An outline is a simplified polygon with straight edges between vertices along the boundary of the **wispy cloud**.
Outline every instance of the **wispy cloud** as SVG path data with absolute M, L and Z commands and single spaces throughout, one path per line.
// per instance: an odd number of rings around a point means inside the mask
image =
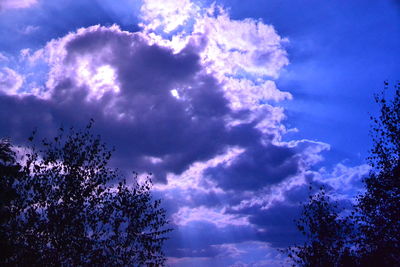
M 38 3 L 38 0 L 1 0 L 0 3 L 0 12 L 1 10 L 12 9 L 16 9 L 27 8 L 32 6 Z

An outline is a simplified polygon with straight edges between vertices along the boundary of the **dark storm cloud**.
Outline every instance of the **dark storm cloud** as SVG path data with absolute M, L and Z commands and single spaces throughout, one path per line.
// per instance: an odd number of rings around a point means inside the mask
M 232 163 L 228 164 L 220 164 L 213 168 L 208 169 L 205 174 L 207 174 L 218 183 L 218 185 L 225 189 L 244 190 L 256 190 L 268 185 L 275 184 L 283 180 L 288 177 L 297 173 L 299 169 L 299 160 L 297 155 L 293 148 L 282 146 L 277 146 L 273 144 L 263 145 L 258 143 L 249 148 L 243 153 L 234 159 Z
M 257 229 L 253 234 L 248 236 L 249 240 L 256 241 L 261 241 L 269 243 L 273 247 L 286 247 L 295 243 L 300 243 L 303 239 L 302 235 L 297 231 L 295 220 L 298 219 L 301 211 L 301 206 L 298 202 L 293 204 L 286 201 L 272 203 L 269 208 L 264 208 L 260 205 L 253 205 L 250 207 L 246 207 L 234 210 L 229 208 L 225 211 L 229 214 L 239 215 L 248 217 L 249 225 L 251 225 L 253 229 Z M 308 195 L 301 199 L 302 201 L 306 201 L 308 196 Z
M 260 228 L 265 230 L 259 234 L 259 239 L 265 241 L 269 243 L 274 247 L 286 247 L 295 243 L 298 243 L 304 240 L 300 233 L 297 229 L 295 224 L 295 220 L 299 218 L 301 207 L 297 205 L 290 206 L 283 203 L 281 204 L 277 204 L 266 210 L 259 209 L 257 212 L 253 212 L 249 218 L 250 223 L 255 224 L 260 230 Z
M 3 120 L 2 134 L 12 135 L 10 131 L 21 133 L 35 127 L 39 129 L 52 129 L 62 124 L 69 125 L 82 125 L 92 117 L 96 122 L 96 131 L 100 132 L 110 144 L 115 144 L 118 152 L 117 156 L 121 162 L 135 167 L 139 171 L 156 171 L 156 178 L 163 180 L 166 172 L 180 173 L 195 161 L 208 159 L 220 151 L 227 143 L 229 134 L 221 117 L 228 113 L 229 109 L 217 82 L 212 76 L 201 73 L 197 55 L 188 49 L 174 55 L 171 50 L 154 45 L 150 45 L 137 34 L 130 34 L 113 29 L 96 27 L 82 33 L 65 37 L 63 46 L 48 47 L 54 54 L 65 48 L 66 55 L 60 63 L 50 63 L 60 71 L 51 78 L 54 85 L 50 99 L 46 100 L 38 100 L 33 97 L 23 98 L 2 96 L 0 105 L 9 113 L 16 118 Z M 117 94 L 111 91 L 107 91 L 100 95 L 91 87 L 89 82 L 76 79 L 82 72 L 79 68 L 81 60 L 89 61 L 88 71 L 95 72 L 100 66 L 111 66 L 115 71 L 120 90 Z M 169 90 L 175 89 L 182 92 L 181 99 L 174 98 Z M 161 158 L 160 162 L 152 163 L 144 156 Z M 123 114 L 123 118 L 119 118 L 118 114 Z
M 180 174 L 194 162 L 207 160 L 223 152 L 226 147 L 234 145 L 246 148 L 245 152 L 236 159 L 230 167 L 220 165 L 208 172 L 223 189 L 255 189 L 265 185 L 279 182 L 289 176 L 296 173 L 298 166 L 294 151 L 290 148 L 270 144 L 266 146 L 260 144 L 261 132 L 255 128 L 257 120 L 227 128 L 225 122 L 226 118 L 245 117 L 250 114 L 245 111 L 241 113 L 231 111 L 221 89 L 222 85 L 211 75 L 202 71 L 196 46 L 189 46 L 178 54 L 169 49 L 148 43 L 142 35 L 125 32 L 114 26 L 109 28 L 94 26 L 49 43 L 44 51 L 51 68 L 48 85 L 49 98 L 40 100 L 33 97 L 2 96 L 1 103 L 15 118 L 11 120 L 3 118 L 2 134 L 13 136 L 10 131 L 28 134 L 33 128 L 44 129 L 47 133 L 61 125 L 82 127 L 91 118 L 95 119 L 95 130 L 102 134 L 108 143 L 117 146 L 116 159 L 123 168 L 154 172 L 156 180 L 165 182 L 167 172 Z M 98 69 L 107 66 L 115 77 L 115 81 L 100 85 L 94 78 Z M 176 90 L 178 97 L 172 95 L 170 90 Z M 118 86 L 118 93 L 113 86 Z
M 204 221 L 193 221 L 186 225 L 176 227 L 175 231 L 171 233 L 171 238 L 167 241 L 168 255 L 174 257 L 194 257 L 205 256 L 212 257 L 218 254 L 218 250 L 216 246 L 224 244 L 234 244 L 251 241 L 258 241 L 265 242 L 276 248 L 282 248 L 295 243 L 301 243 L 304 239 L 298 231 L 294 220 L 298 218 L 301 210 L 300 206 L 296 205 L 288 205 L 285 203 L 275 203 L 277 204 L 266 210 L 257 207 L 240 211 L 242 215 L 249 216 L 249 225 L 230 225 L 219 227 L 213 223 Z
M 2 107 L 7 107 L 3 114 L 11 113 L 15 118 L 11 120 L 4 118 L 2 134 L 12 135 L 10 131 L 21 133 L 30 131 L 34 128 L 43 129 L 54 129 L 61 125 L 83 125 L 92 117 L 96 122 L 96 131 L 102 133 L 108 143 L 117 145 L 117 159 L 127 167 L 133 166 L 139 171 L 153 171 L 156 175 L 156 179 L 164 180 L 167 172 L 179 174 L 194 162 L 208 159 L 223 151 L 227 145 L 246 145 L 250 139 L 258 139 L 260 134 L 251 123 L 227 129 L 223 119 L 230 111 L 219 84 L 212 76 L 202 73 L 198 55 L 189 48 L 176 55 L 169 49 L 154 45 L 150 45 L 138 34 L 132 34 L 113 28 L 93 27 L 75 34 L 71 34 L 47 47 L 49 53 L 58 53 L 65 49 L 65 57 L 61 58 L 61 62 L 50 62 L 53 68 L 59 70 L 49 76 L 53 86 L 50 100 L 40 100 L 33 97 L 2 97 Z M 87 71 L 95 72 L 100 66 L 110 66 L 115 70 L 120 92 L 105 91 L 101 94 L 92 88 L 90 82 L 77 78 L 82 72 L 79 68 L 82 60 L 88 61 Z M 292 156 L 284 148 L 272 147 L 267 151 L 254 147 L 247 153 L 257 157 L 266 152 L 261 161 L 272 159 L 273 163 L 285 164 L 284 156 Z M 249 166 L 239 160 L 239 167 L 232 171 L 237 177 L 245 171 L 253 171 L 252 179 L 256 179 L 255 172 L 267 171 L 274 176 L 272 182 L 281 179 L 286 175 L 266 169 L 259 170 L 257 162 Z M 181 94 L 179 99 L 171 95 L 172 88 Z M 159 158 L 158 163 L 151 162 L 146 156 Z M 239 186 L 247 183 L 244 182 L 230 186 Z M 229 184 L 224 179 L 221 184 Z M 123 114 L 122 119 L 117 116 Z

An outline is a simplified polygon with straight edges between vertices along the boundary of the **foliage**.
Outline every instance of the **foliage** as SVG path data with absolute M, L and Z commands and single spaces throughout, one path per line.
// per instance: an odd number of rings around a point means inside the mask
M 151 185 L 150 180 L 143 184 L 138 184 L 136 177 L 128 182 L 122 178 L 119 171 L 108 166 L 112 153 L 100 139 L 91 133 L 92 121 L 83 132 L 71 129 L 67 135 L 62 128 L 52 142 L 44 139 L 40 150 L 34 144 L 27 150 L 23 158 L 17 163 L 10 144 L 4 142 L 0 154 L 8 156 L 1 160 L 1 181 L 13 180 L 4 187 L 11 188 L 14 195 L 3 205 L 10 214 L 1 224 L 3 234 L 13 252 L 2 257 L 0 265 L 45 266 L 162 266 L 165 260 L 162 248 L 166 233 L 171 230 L 166 228 L 168 223 L 165 217 L 165 210 L 160 207 L 160 200 L 153 201 L 150 193 Z M 3 171 L 12 165 L 12 171 Z
M 388 83 L 385 83 L 385 89 L 382 94 L 376 96 L 376 101 L 380 106 L 380 115 L 376 118 L 371 118 L 373 122 L 372 135 L 374 144 L 369 159 L 370 164 L 373 168 L 370 174 L 364 181 L 366 192 L 358 197 L 358 203 L 356 206 L 357 213 L 359 214 L 358 219 L 362 234 L 358 240 L 362 262 L 375 266 L 394 266 L 400 264 L 400 156 L 400 83 L 395 86 L 395 94 L 392 100 L 387 101 L 384 94 L 387 92 Z
M 13 251 L 14 251 L 12 242 L 7 238 L 6 233 L 7 229 L 6 225 L 9 221 L 11 217 L 11 211 L 10 209 L 12 201 L 16 198 L 17 195 L 13 185 L 14 180 L 19 178 L 21 174 L 20 172 L 21 166 L 16 162 L 15 157 L 16 156 L 9 141 L 4 139 L 0 139 L 0 172 L 1 176 L 0 183 L 0 252 L 0 263 L 4 262 L 4 259 L 12 256 Z

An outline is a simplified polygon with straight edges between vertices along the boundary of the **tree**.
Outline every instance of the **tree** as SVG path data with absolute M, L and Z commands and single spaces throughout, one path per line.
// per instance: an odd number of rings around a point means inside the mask
M 373 144 L 371 155 L 368 159 L 372 169 L 369 176 L 364 181 L 366 192 L 358 197 L 358 203 L 356 207 L 360 229 L 362 233 L 357 241 L 359 245 L 362 262 L 367 263 L 371 266 L 395 266 L 400 264 L 400 156 L 400 83 L 396 84 L 393 100 L 387 101 L 385 95 L 388 90 L 388 83 L 385 81 L 385 88 L 383 92 L 375 98 L 380 107 L 380 115 L 377 117 L 371 117 L 373 124 L 372 130 Z
M 20 171 L 21 167 L 16 161 L 15 156 L 16 156 L 9 141 L 5 139 L 0 139 L 0 208 L 0 263 L 5 262 L 5 259 L 11 257 L 14 250 L 12 240 L 8 239 L 6 235 L 7 230 L 6 223 L 10 220 L 11 216 L 11 204 L 13 200 L 15 200 L 17 195 L 15 190 L 13 187 L 13 182 L 20 177 L 21 173 Z
M 61 127 L 58 135 L 51 141 L 43 140 L 39 150 L 34 144 L 28 148 L 18 164 L 9 157 L 1 162 L 1 180 L 12 178 L 12 196 L 6 204 L 9 215 L 1 224 L 2 234 L 11 245 L 12 253 L 2 259 L 0 265 L 23 266 L 157 266 L 164 265 L 165 257 L 162 251 L 162 246 L 168 231 L 165 210 L 161 208 L 159 200 L 152 201 L 150 178 L 143 184 L 138 183 L 136 174 L 131 181 L 127 182 L 118 170 L 108 167 L 112 153 L 101 140 L 99 136 L 91 134 L 92 122 L 82 131 L 71 130 L 67 135 Z M 8 164 L 14 166 L 14 173 L 2 171 Z M 12 155 L 11 145 L 7 144 L 2 151 Z
M 318 193 L 309 197 L 309 201 L 304 206 L 300 217 L 296 222 L 298 230 L 306 237 L 306 242 L 302 245 L 298 245 L 290 247 L 284 251 L 293 262 L 293 266 L 314 267 L 354 266 L 355 260 L 354 250 L 351 248 L 349 240 L 352 230 L 352 225 L 348 218 L 339 216 L 340 209 L 337 204 L 331 200 L 322 187 Z
M 302 246 L 293 246 L 285 251 L 297 266 L 369 266 L 373 267 L 400 266 L 400 133 L 400 83 L 396 84 L 393 100 L 387 101 L 385 95 L 389 84 L 385 81 L 385 90 L 374 98 L 380 107 L 380 116 L 372 117 L 373 125 L 371 133 L 373 142 L 372 154 L 368 158 L 371 169 L 370 173 L 363 181 L 365 188 L 365 192 L 359 195 L 350 215 L 342 218 L 338 215 L 337 206 L 323 192 L 311 197 L 309 202 L 304 206 L 302 215 L 298 222 L 298 228 L 307 237 L 307 242 Z

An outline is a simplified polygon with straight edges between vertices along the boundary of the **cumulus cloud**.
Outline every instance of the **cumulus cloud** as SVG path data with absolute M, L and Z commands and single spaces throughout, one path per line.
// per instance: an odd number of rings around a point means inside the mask
M 77 113 L 90 114 L 100 119 L 99 125 L 111 118 L 113 122 L 107 121 L 116 129 L 124 127 L 117 138 L 109 131 L 108 136 L 124 142 L 130 142 L 135 148 L 134 152 L 128 148 L 124 149 L 125 154 L 121 161 L 132 162 L 141 170 L 148 168 L 154 172 L 158 181 L 165 181 L 167 173 L 180 174 L 196 161 L 203 161 L 216 156 L 230 146 L 239 146 L 246 147 L 249 139 L 253 137 L 259 139 L 262 134 L 255 126 L 260 124 L 260 116 L 253 117 L 253 112 L 241 116 L 248 119 L 245 123 L 225 124 L 237 120 L 238 116 L 229 106 L 229 100 L 224 93 L 224 83 L 207 70 L 207 65 L 201 59 L 201 49 L 190 43 L 178 53 L 171 48 L 152 43 L 143 33 L 132 33 L 120 30 L 117 26 L 106 27 L 92 26 L 48 43 L 45 48 L 36 52 L 30 57 L 32 61 L 45 60 L 50 67 L 49 77 L 46 84 L 46 97 L 63 104 L 66 109 L 73 103 L 76 111 L 82 109 Z M 273 129 L 280 119 L 273 122 L 270 118 L 273 112 L 263 107 L 262 120 L 269 121 Z M 274 91 L 278 91 L 272 81 L 266 81 Z M 267 142 L 273 135 L 263 137 Z M 269 106 L 275 112 L 280 110 Z M 190 142 L 194 138 L 196 142 Z
M 315 181 L 324 184 L 330 188 L 335 197 L 340 198 L 344 198 L 348 199 L 360 193 L 363 187 L 362 179 L 368 175 L 370 171 L 370 166 L 366 164 L 351 167 L 347 166 L 342 163 L 337 163 L 334 167 L 330 173 L 326 168 L 321 168 L 316 174 Z
M 291 94 L 277 89 L 274 81 L 265 77 L 277 78 L 281 69 L 288 64 L 287 54 L 283 46 L 289 41 L 280 37 L 272 26 L 264 23 L 260 20 L 247 19 L 243 20 L 232 20 L 224 8 L 214 4 L 210 8 L 203 9 L 186 0 L 180 5 L 160 5 L 157 1 L 147 0 L 142 8 L 144 18 L 153 18 L 157 26 L 145 28 L 149 33 L 149 38 L 155 43 L 172 48 L 176 53 L 188 45 L 197 47 L 203 65 L 208 72 L 213 74 L 218 80 L 224 84 L 223 89 L 232 109 L 253 109 L 257 107 L 260 101 L 279 101 L 291 98 Z M 169 22 L 155 19 L 159 17 L 168 17 L 175 23 L 174 28 L 180 27 L 184 30 L 179 31 L 170 38 L 163 38 L 163 31 L 156 31 L 155 28 L 169 28 Z M 188 18 L 191 13 L 191 19 Z
M 9 95 L 17 95 L 17 91 L 21 88 L 22 85 L 24 80 L 22 76 L 12 69 L 11 69 L 7 67 L 3 67 L 0 71 L 0 92 L 2 92 Z
M 213 6 L 206 15 L 197 21 L 194 31 L 200 33 L 205 33 L 207 37 L 207 45 L 204 52 L 204 62 L 212 62 L 213 69 L 220 73 L 229 74 L 242 72 L 257 75 L 264 75 L 277 77 L 282 67 L 288 64 L 287 53 L 281 46 L 286 40 L 281 38 L 276 32 L 273 26 L 264 24 L 262 21 L 258 21 L 251 19 L 247 19 L 240 21 L 230 19 L 229 15 L 221 6 Z
M 189 20 L 191 16 L 195 15 L 197 7 L 191 1 L 187 0 L 144 0 L 141 9 L 141 17 L 145 23 L 139 24 L 147 31 L 157 31 L 157 30 L 169 33 L 174 30 L 183 25 Z
M 180 173 L 195 161 L 209 158 L 222 149 L 228 142 L 229 133 L 224 124 L 223 118 L 229 111 L 217 80 L 201 71 L 197 54 L 189 50 L 174 55 L 169 49 L 149 44 L 138 34 L 123 32 L 117 26 L 107 27 L 94 26 L 68 35 L 60 39 L 50 42 L 41 52 L 37 60 L 45 60 L 50 66 L 49 78 L 46 84 L 48 101 L 43 103 L 51 113 L 64 113 L 63 120 L 70 122 L 82 121 L 83 117 L 91 116 L 95 118 L 105 135 L 121 144 L 128 143 L 132 145 L 121 149 L 125 156 L 120 160 L 134 163 L 141 170 L 147 169 L 154 170 L 161 180 L 163 172 Z M 178 100 L 169 93 L 174 89 L 180 90 L 182 98 Z M 151 156 L 159 159 L 159 161 L 151 160 Z M 54 123 L 61 118 L 56 117 Z M 212 140 L 211 135 L 218 138 Z M 196 144 L 191 141 L 196 138 Z

